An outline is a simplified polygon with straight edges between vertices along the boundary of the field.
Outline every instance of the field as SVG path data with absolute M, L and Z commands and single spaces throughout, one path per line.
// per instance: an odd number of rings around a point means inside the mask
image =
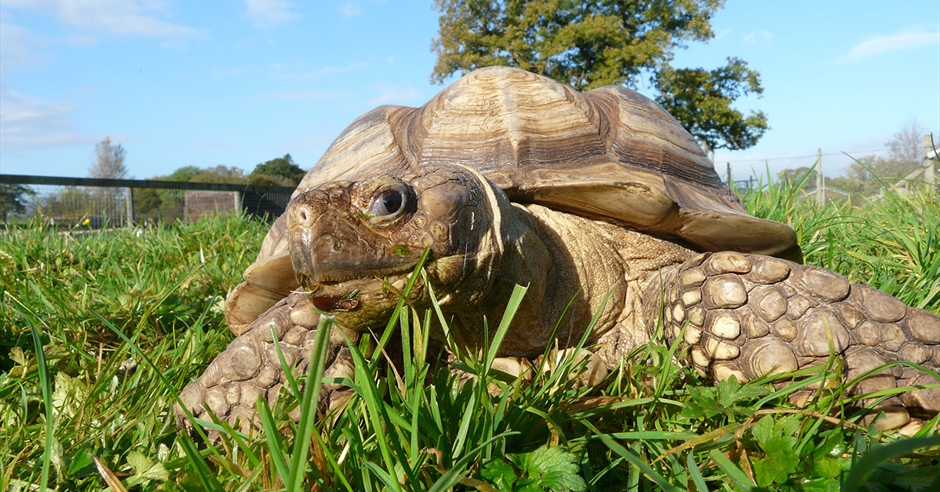
M 192 381 L 232 338 L 222 316 L 222 299 L 256 255 L 267 224 L 235 216 L 136 231 L 117 231 L 75 238 L 35 223 L 0 234 L 0 490 L 293 490 L 843 490 L 937 490 L 940 486 L 940 440 L 937 417 L 913 437 L 868 428 L 845 406 L 852 400 L 829 366 L 804 375 L 801 384 L 830 380 L 810 406 L 798 409 L 787 403 L 787 392 L 759 382 L 711 384 L 672 362 L 674 348 L 650 343 L 596 389 L 573 388 L 566 373 L 577 369 L 568 361 L 529 384 L 495 379 L 485 369 L 486 354 L 462 354 L 461 366 L 482 376 L 460 386 L 447 371 L 430 372 L 420 340 L 432 315 L 403 309 L 387 332 L 412 350 L 399 372 L 384 371 L 380 351 L 361 359 L 352 386 L 356 393 L 344 412 L 321 420 L 306 404 L 299 424 L 285 418 L 293 403 L 314 400 L 314 384 L 280 399 L 273 409 L 261 408 L 266 428 L 253 436 L 229 435 L 220 446 L 207 446 L 177 430 L 172 408 L 176 392 Z M 940 204 L 935 194 L 889 195 L 885 200 L 854 209 L 849 204 L 818 207 L 789 188 L 771 186 L 743 197 L 753 214 L 790 223 L 797 231 L 808 263 L 823 266 L 901 298 L 940 315 Z M 503 389 L 489 393 L 488 383 Z

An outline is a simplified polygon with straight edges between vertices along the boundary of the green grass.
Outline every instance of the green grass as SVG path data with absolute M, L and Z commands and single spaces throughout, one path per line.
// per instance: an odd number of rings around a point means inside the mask
M 867 428 L 850 412 L 846 421 L 837 419 L 848 399 L 837 385 L 800 410 L 785 402 L 788 391 L 758 382 L 713 385 L 671 362 L 676 348 L 653 343 L 640 349 L 596 391 L 572 387 L 568 374 L 578 369 L 570 360 L 526 383 L 486 369 L 495 347 L 481 353 L 460 353 L 458 367 L 479 376 L 462 385 L 447 371 L 437 370 L 425 337 L 439 313 L 399 308 L 383 338 L 397 337 L 406 350 L 402 368 L 386 371 L 381 350 L 369 350 L 367 335 L 352 349 L 358 365 L 349 383 L 354 395 L 344 412 L 323 419 L 307 403 L 298 424 L 285 418 L 295 401 L 315 401 L 314 384 L 286 394 L 273 408 L 260 404 L 265 429 L 249 437 L 229 433 L 217 448 L 195 443 L 177 430 L 172 410 L 175 393 L 196 377 L 231 339 L 221 312 L 221 299 L 255 257 L 267 225 L 234 216 L 134 233 L 118 231 L 76 239 L 35 224 L 0 234 L 0 476 L 0 490 L 102 490 L 109 474 L 130 490 L 688 490 L 863 490 L 936 489 L 940 448 L 936 419 L 914 439 Z M 775 186 L 743 198 L 754 214 L 790 223 L 798 232 L 808 263 L 822 265 L 940 315 L 940 206 L 934 195 L 895 195 L 860 209 L 797 200 L 795 191 Z M 802 384 L 832 379 L 832 371 L 821 367 Z M 503 320 L 489 320 L 493 333 L 504 333 L 514 302 Z M 313 364 L 307 381 L 321 377 Z

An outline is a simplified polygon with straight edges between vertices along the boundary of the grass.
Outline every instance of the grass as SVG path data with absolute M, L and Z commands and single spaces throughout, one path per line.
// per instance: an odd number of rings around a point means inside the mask
M 240 217 L 227 217 L 136 232 L 118 231 L 76 239 L 36 224 L 0 234 L 0 479 L 0 490 L 245 490 L 708 490 L 937 490 L 940 448 L 936 418 L 914 438 L 867 429 L 851 412 L 839 419 L 848 398 L 839 383 L 802 409 L 785 402 L 788 391 L 759 382 L 710 384 L 671 362 L 677 348 L 654 343 L 640 348 L 596 390 L 573 387 L 568 374 L 579 369 L 571 358 L 528 383 L 488 370 L 495 346 L 481 353 L 460 353 L 456 365 L 477 377 L 461 385 L 449 371 L 437 369 L 425 335 L 440 313 L 399 308 L 379 344 L 397 336 L 405 350 L 404 364 L 396 371 L 384 370 L 382 350 L 369 350 L 368 335 L 351 348 L 358 365 L 348 384 L 354 395 L 343 412 L 322 419 L 308 402 L 297 424 L 285 417 L 296 401 L 315 401 L 314 384 L 289 392 L 271 408 L 259 402 L 265 428 L 251 436 L 229 433 L 218 447 L 195 443 L 177 429 L 171 408 L 176 392 L 197 376 L 231 339 L 221 312 L 221 299 L 256 255 L 267 225 Z M 794 225 L 809 263 L 825 266 L 940 315 L 940 206 L 935 196 L 894 194 L 860 209 L 798 200 L 796 190 L 775 185 L 743 197 L 752 213 Z M 833 379 L 833 368 L 819 368 L 798 385 Z M 494 333 L 505 333 L 514 302 L 502 320 L 490 320 Z M 322 375 L 313 363 L 306 380 L 315 381 Z

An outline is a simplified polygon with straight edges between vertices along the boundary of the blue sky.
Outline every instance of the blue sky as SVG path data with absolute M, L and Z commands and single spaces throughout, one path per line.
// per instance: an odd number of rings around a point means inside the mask
M 434 60 L 430 47 L 439 25 L 430 1 L 354 0 L 307 2 L 280 0 L 171 1 L 157 0 L 0 0 L 0 173 L 86 177 L 95 144 L 106 136 L 126 147 L 128 172 L 137 179 L 166 174 L 182 166 L 236 166 L 250 173 L 256 164 L 289 153 L 305 169 L 313 165 L 329 144 L 355 117 L 382 103 L 420 105 L 443 88 L 429 82 Z M 935 0 L 884 2 L 854 1 L 729 2 L 712 20 L 717 38 L 676 52 L 674 66 L 715 68 L 729 56 L 740 57 L 761 73 L 764 97 L 739 101 L 741 110 L 759 109 L 768 114 L 771 128 L 754 148 L 731 153 L 719 150 L 715 159 L 722 175 L 727 161 L 738 179 L 763 170 L 766 162 L 774 173 L 784 167 L 811 166 L 820 147 L 827 174 L 847 164 L 843 151 L 858 156 L 884 152 L 885 143 L 913 118 L 936 137 L 940 131 L 940 3 Z

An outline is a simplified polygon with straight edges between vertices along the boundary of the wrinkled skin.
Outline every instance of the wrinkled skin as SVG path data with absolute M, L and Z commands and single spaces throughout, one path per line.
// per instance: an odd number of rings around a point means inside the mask
M 360 182 L 335 182 L 297 196 L 287 214 L 292 265 L 300 284 L 315 306 L 334 315 L 338 324 L 359 331 L 374 327 L 377 319 L 387 319 L 397 303 L 408 276 L 414 269 L 425 248 L 429 248 L 435 261 L 427 266 L 431 284 L 464 299 L 462 305 L 469 309 L 480 301 L 473 301 L 486 288 L 477 283 L 488 274 L 479 275 L 478 270 L 491 270 L 498 259 L 498 249 L 493 243 L 499 239 L 488 195 L 493 191 L 469 170 L 446 171 L 424 168 L 420 174 L 404 180 L 383 174 Z M 430 307 L 427 291 L 421 282 L 411 294 L 411 300 L 421 306 Z M 334 306 L 338 300 L 354 297 L 346 306 Z M 464 229 L 478 234 L 461 234 Z
M 851 284 L 834 272 L 762 255 L 732 252 L 700 253 L 674 242 L 635 231 L 613 221 L 594 220 L 535 205 L 517 205 L 477 171 L 457 165 L 439 165 L 399 174 L 380 173 L 361 180 L 330 182 L 296 195 L 286 212 L 291 266 L 301 287 L 264 313 L 180 397 L 198 417 L 209 407 L 218 416 L 248 427 L 255 423 L 254 400 L 261 394 L 273 402 L 284 379 L 270 339 L 273 325 L 290 362 L 299 374 L 307 365 L 318 316 L 313 306 L 335 317 L 336 324 L 355 340 L 356 334 L 383 328 L 424 248 L 430 248 L 426 284 L 419 279 L 408 300 L 417 308 L 430 307 L 430 285 L 459 345 L 476 347 L 486 344 L 482 319 L 499 320 L 514 285 L 530 286 L 498 355 L 507 359 L 535 357 L 557 341 L 560 347 L 575 345 L 592 314 L 600 314 L 590 339 L 595 363 L 614 368 L 628 351 L 649 340 L 661 318 L 669 341 L 681 336 L 694 369 L 708 378 L 747 381 L 768 373 L 791 371 L 826 362 L 831 353 L 843 360 L 847 379 L 890 361 L 907 360 L 937 371 L 940 366 L 940 319 L 871 288 Z M 940 388 L 905 392 L 878 405 L 888 415 L 875 424 L 882 428 L 898 428 L 908 423 L 913 415 L 928 416 L 940 412 Z M 895 366 L 859 383 L 854 391 L 864 393 L 906 385 L 937 383 L 934 376 L 906 366 Z M 333 336 L 326 376 L 344 377 L 352 368 L 342 336 Z M 329 385 L 320 404 L 325 407 L 340 400 L 339 385 Z M 549 337 L 559 319 L 563 319 L 554 341 Z

